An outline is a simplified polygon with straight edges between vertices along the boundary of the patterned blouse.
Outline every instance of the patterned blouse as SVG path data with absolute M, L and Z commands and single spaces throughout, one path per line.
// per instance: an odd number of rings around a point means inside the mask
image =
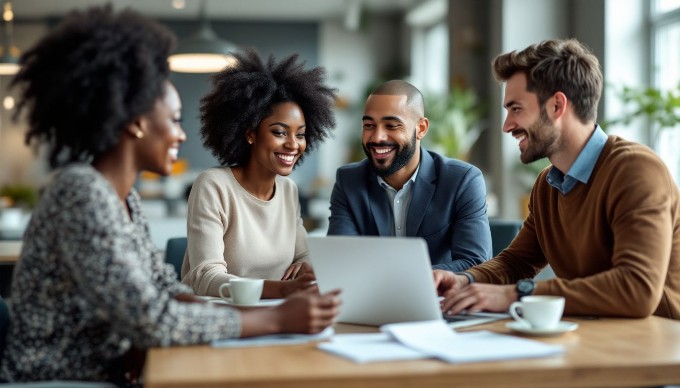
M 215 339 L 240 336 L 240 314 L 235 309 L 179 302 L 172 298 L 179 293 L 192 293 L 189 288 L 178 283 L 172 266 L 164 263 L 164 259 L 152 243 L 146 221 L 141 213 L 139 196 L 133 188 L 127 199 L 132 221 L 109 182 L 88 164 L 73 164 L 59 172 L 45 191 L 26 231 L 21 256 L 14 273 L 11 300 L 12 325 L 0 370 L 0 377 L 10 381 L 29 381 L 55 379 L 78 380 L 121 381 L 121 357 L 133 346 L 142 349 L 152 347 L 204 343 Z

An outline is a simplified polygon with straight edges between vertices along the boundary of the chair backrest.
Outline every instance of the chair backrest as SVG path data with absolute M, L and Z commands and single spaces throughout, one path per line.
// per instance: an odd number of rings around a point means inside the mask
M 522 225 L 522 221 L 516 220 L 506 220 L 490 219 L 489 221 L 492 240 L 492 253 L 494 257 L 500 253 L 503 250 L 508 247 L 519 231 Z
M 183 261 L 187 246 L 187 237 L 179 237 L 177 238 L 171 238 L 167 241 L 166 248 L 165 257 L 165 261 L 173 265 L 177 274 L 177 279 L 181 281 L 181 269 Z
M 0 360 L 1 360 L 5 349 L 6 343 L 6 338 L 9 330 L 10 322 L 10 317 L 8 305 L 2 297 L 0 297 Z

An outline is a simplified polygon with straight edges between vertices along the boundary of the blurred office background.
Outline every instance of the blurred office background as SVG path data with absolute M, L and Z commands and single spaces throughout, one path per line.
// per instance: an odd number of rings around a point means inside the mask
M 490 60 L 499 53 L 526 47 L 543 39 L 575 37 L 587 44 L 602 62 L 606 85 L 599 112 L 599 122 L 608 122 L 607 131 L 647 144 L 663 157 L 677 180 L 680 176 L 680 128 L 673 119 L 678 117 L 678 85 L 680 81 L 680 0 L 245 0 L 114 0 L 116 9 L 129 6 L 168 25 L 183 42 L 199 28 L 202 4 L 215 35 L 240 47 L 255 47 L 264 55 L 284 56 L 298 52 L 310 66 L 323 65 L 327 70 L 329 83 L 338 90 L 336 135 L 306 159 L 291 175 L 299 187 L 309 230 L 325 232 L 329 198 L 337 167 L 363 157 L 360 144 L 362 108 L 368 90 L 382 80 L 405 77 L 425 93 L 432 123 L 427 146 L 453 157 L 463 158 L 483 169 L 487 182 L 489 213 L 494 218 L 522 220 L 526 198 L 538 170 L 546 165 L 521 166 L 516 140 L 501 131 L 503 118 L 502 90 L 491 75 Z M 198 172 L 219 163 L 202 146 L 199 131 L 199 100 L 210 88 L 210 74 L 173 73 L 172 78 L 183 98 L 186 141 L 180 152 L 181 161 L 172 177 L 164 178 L 143 174 L 138 182 L 156 243 L 163 248 L 167 238 L 185 235 L 185 193 Z M 22 142 L 26 127 L 25 120 L 11 121 L 14 90 L 6 89 L 12 76 L 0 75 L 0 198 L 0 238 L 15 238 L 30 213 L 31 198 L 49 177 L 44 163 Z M 101 0 L 12 0 L 11 44 L 23 53 L 54 26 L 67 11 L 105 2 Z M 625 86 L 632 89 L 631 102 L 625 103 L 621 93 Z M 647 107 L 641 114 L 634 114 L 638 105 Z M 7 21 L 3 21 L 3 32 L 8 33 Z M 646 106 L 645 95 L 652 99 Z

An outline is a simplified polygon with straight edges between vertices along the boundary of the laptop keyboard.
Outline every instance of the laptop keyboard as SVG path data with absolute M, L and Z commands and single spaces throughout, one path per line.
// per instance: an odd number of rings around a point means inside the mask
M 443 314 L 444 319 L 451 328 L 460 328 L 479 325 L 488 323 L 503 319 L 510 318 L 509 314 L 502 313 L 498 313 L 478 312 L 480 313 L 468 314 L 459 314 L 453 315 Z

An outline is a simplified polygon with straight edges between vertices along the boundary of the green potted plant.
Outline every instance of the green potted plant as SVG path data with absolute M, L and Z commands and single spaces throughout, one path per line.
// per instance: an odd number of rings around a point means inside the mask
M 32 209 L 36 205 L 38 198 L 37 190 L 33 186 L 22 184 L 14 184 L 10 185 L 7 185 L 0 188 L 0 197 L 9 199 L 9 206 L 22 208 L 28 210 Z
M 425 104 L 425 114 L 430 122 L 429 131 L 424 141 L 428 147 L 447 156 L 463 160 L 467 160 L 470 150 L 479 137 L 484 128 L 482 122 L 485 112 L 484 106 L 480 103 L 476 93 L 471 89 L 464 89 L 460 87 L 453 87 L 448 95 L 424 94 Z
M 632 88 L 624 85 L 617 93 L 619 97 L 624 104 L 626 110 L 623 115 L 615 119 L 605 121 L 602 125 L 606 127 L 622 124 L 628 124 L 633 120 L 640 117 L 644 117 L 648 119 L 650 124 L 658 130 L 673 128 L 680 124 L 680 83 L 675 88 L 665 91 L 653 87 L 639 88 Z

